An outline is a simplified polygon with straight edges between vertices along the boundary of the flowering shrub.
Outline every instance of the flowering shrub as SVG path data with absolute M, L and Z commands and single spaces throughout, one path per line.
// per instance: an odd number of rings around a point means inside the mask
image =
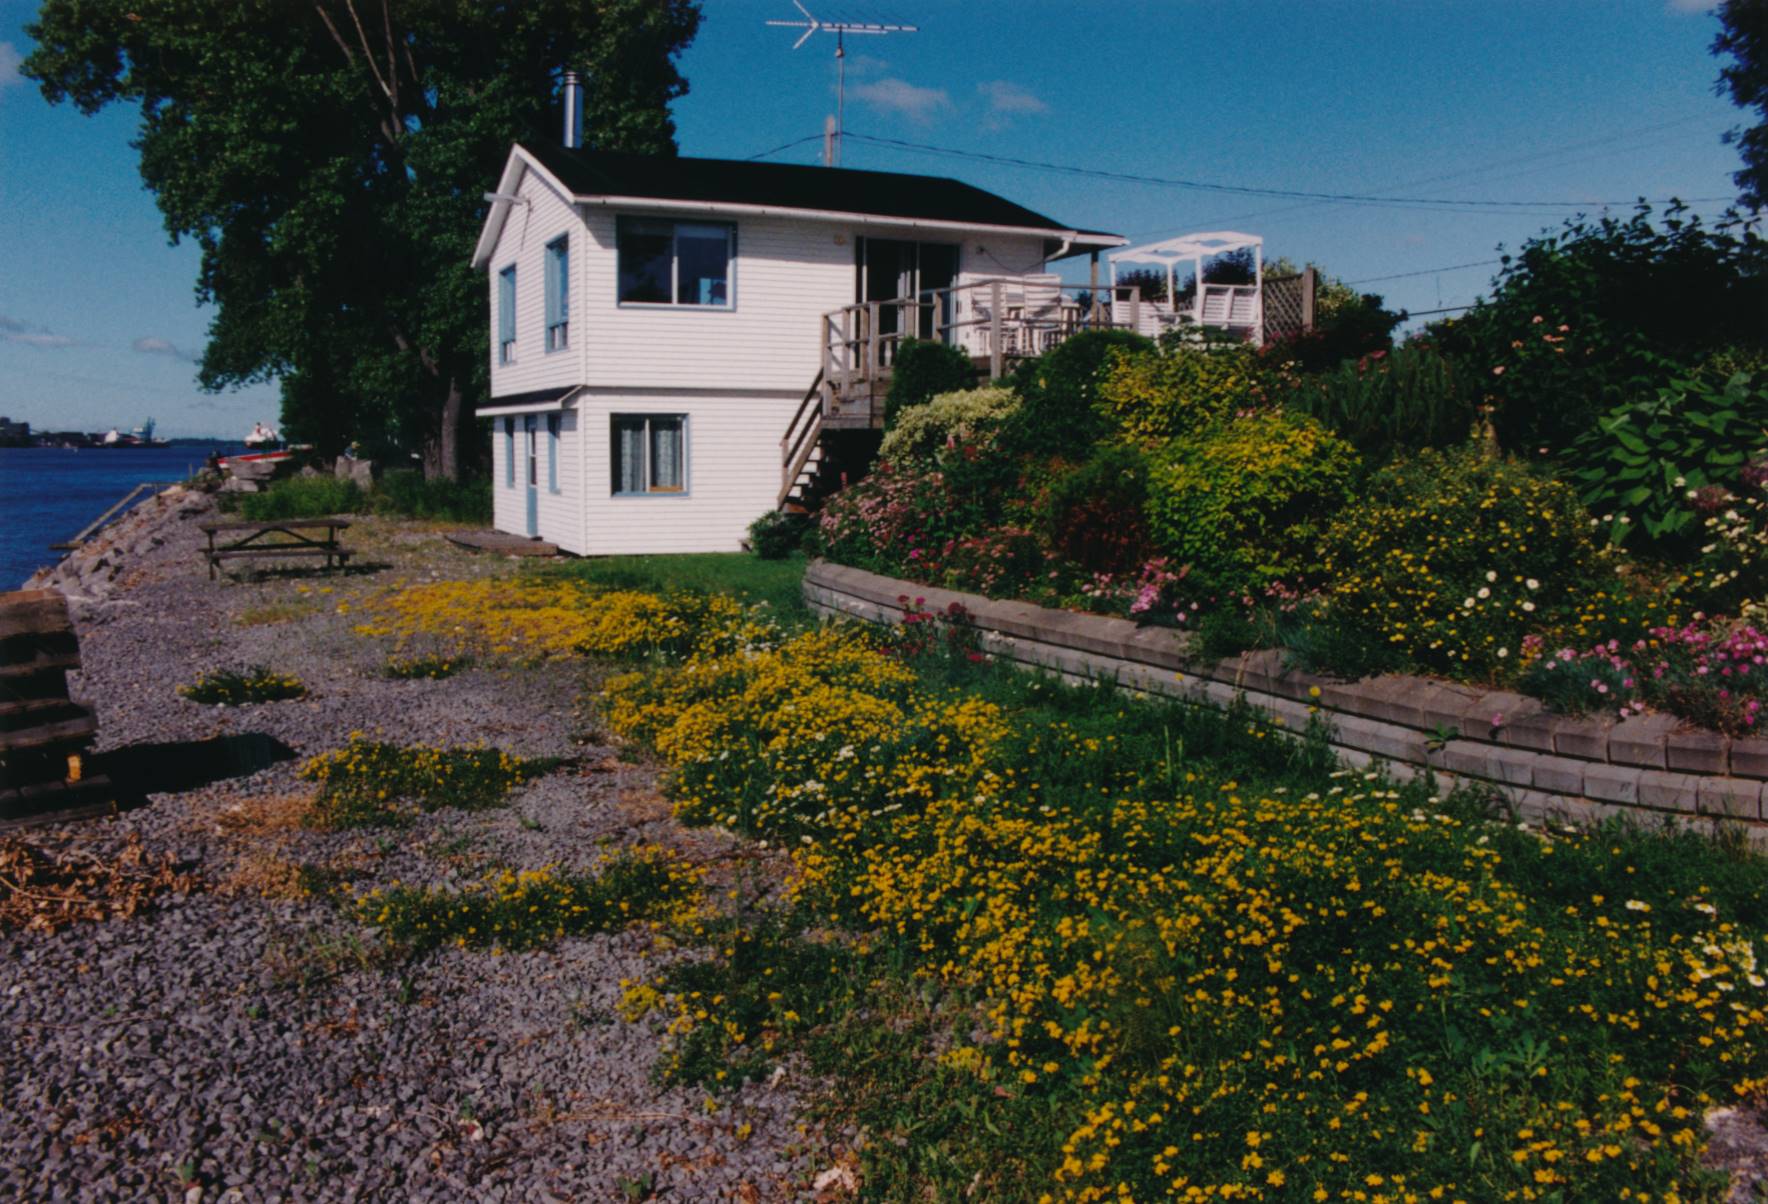
M 1768 461 L 1760 460 L 1748 464 L 1739 474 L 1739 494 L 1710 487 L 1692 492 L 1691 501 L 1703 518 L 1703 532 L 1707 541 L 1700 550 L 1706 585 L 1716 598 L 1732 601 L 1745 619 L 1768 616 Z
M 1506 676 L 1514 670 L 1524 637 L 1553 625 L 1575 626 L 1601 591 L 1605 569 L 1576 497 L 1567 486 L 1535 474 L 1512 461 L 1486 458 L 1470 448 L 1444 454 L 1428 451 L 1376 474 L 1363 497 L 1338 516 L 1323 542 L 1324 595 L 1331 621 L 1360 628 L 1402 652 L 1413 664 L 1454 676 Z
M 606 861 L 594 875 L 564 874 L 551 867 L 528 871 L 500 870 L 463 889 L 407 887 L 375 888 L 354 900 L 358 920 L 379 930 L 390 942 L 418 955 L 446 945 L 513 950 L 530 948 L 567 936 L 611 931 L 639 921 L 688 922 L 697 911 L 700 873 L 658 846 L 625 850 Z
M 470 666 L 470 661 L 462 658 L 434 655 L 419 655 L 406 657 L 394 656 L 388 658 L 383 667 L 385 677 L 398 680 L 432 679 L 437 680 L 451 676 Z
M 1051 553 L 1036 533 L 1010 526 L 948 542 L 921 571 L 921 575 L 951 586 L 995 596 L 1023 596 L 1041 592 L 1055 576 Z
M 1524 687 L 1558 709 L 1570 712 L 1610 711 L 1622 717 L 1653 706 L 1734 736 L 1761 731 L 1761 712 L 1768 695 L 1768 635 L 1749 625 L 1720 630 L 1693 624 L 1682 627 L 1659 627 L 1629 645 L 1613 639 L 1585 649 L 1563 647 L 1532 662 L 1523 680 Z
M 759 656 L 701 658 L 609 686 L 608 708 L 620 730 L 649 742 L 669 766 L 682 815 L 792 841 L 801 921 L 855 934 L 842 948 L 785 940 L 776 926 L 718 933 L 716 963 L 628 996 L 634 1009 L 670 1011 L 675 1070 L 706 1074 L 721 1050 L 742 1075 L 766 1070 L 755 1050 L 805 1030 L 809 999 L 827 1005 L 833 983 L 853 982 L 862 1025 L 879 1030 L 877 1002 L 892 981 L 942 985 L 977 1004 L 983 1036 L 947 1050 L 938 1067 L 939 1108 L 961 1101 L 1014 1135 L 1010 1146 L 982 1146 L 981 1125 L 963 1124 L 939 1161 L 998 1151 L 1005 1162 L 957 1165 L 953 1195 L 978 1184 L 985 1199 L 1039 1182 L 1070 1199 L 1193 1198 L 1659 1198 L 1697 1186 L 1704 1113 L 1768 1086 L 1761 876 L 1754 866 L 1733 875 L 1698 838 L 1606 831 L 1540 834 L 1442 809 L 1425 792 L 1324 770 L 1246 712 L 1210 718 L 1107 701 L 1100 726 L 1078 727 L 1081 694 L 1063 694 L 1037 713 L 964 692 L 936 693 L 861 633 L 826 629 Z M 1216 742 L 1270 774 L 1264 785 L 1197 772 L 1214 721 Z M 869 1069 L 850 1056 L 828 1068 L 864 1082 Z M 880 1141 L 871 1158 L 891 1160 L 897 1143 Z M 890 1108 L 914 1108 L 889 1081 Z
M 1018 397 L 1008 388 L 984 387 L 940 394 L 924 404 L 905 409 L 896 415 L 879 448 L 878 457 L 887 462 L 933 458 L 946 448 L 974 442 L 982 431 L 1018 409 Z
M 363 607 L 370 620 L 355 629 L 362 635 L 391 637 L 399 647 L 418 639 L 442 644 L 455 656 L 471 654 L 535 659 L 586 654 L 637 656 L 658 652 L 680 653 L 704 638 L 737 645 L 760 635 L 742 604 L 726 596 L 683 592 L 666 596 L 631 590 L 604 590 L 570 580 L 537 577 L 449 581 L 399 585 L 374 595 Z
M 1234 593 L 1255 591 L 1270 582 L 1302 576 L 1312 567 L 1317 539 L 1327 521 L 1346 501 L 1357 460 L 1352 449 L 1311 418 L 1280 411 L 1267 411 L 1238 418 L 1174 443 L 1154 461 L 1149 487 L 1149 521 L 1157 548 L 1176 561 L 1187 565 L 1209 585 Z
M 273 672 L 261 665 L 239 670 L 222 670 L 200 673 L 194 682 L 178 687 L 179 694 L 192 701 L 208 705 L 241 705 L 297 699 L 306 696 L 307 689 L 297 676 Z
M 354 731 L 345 747 L 312 757 L 300 768 L 299 777 L 320 785 L 313 815 L 319 827 L 342 828 L 403 823 L 415 813 L 449 807 L 476 809 L 498 805 L 512 789 L 545 768 L 543 763 L 520 760 L 493 748 L 447 748 L 393 745 Z
M 1428 447 L 1446 447 L 1466 440 L 1474 421 L 1476 390 L 1464 379 L 1465 373 L 1428 343 L 1412 342 L 1390 351 L 1376 350 L 1322 373 L 1294 378 L 1291 389 L 1285 393 L 1285 404 L 1313 417 L 1354 446 L 1364 458 L 1379 465 L 1400 454 Z
M 1117 426 L 1129 439 L 1153 443 L 1189 435 L 1267 402 L 1270 386 L 1256 352 L 1246 345 L 1209 350 L 1180 347 L 1159 353 L 1129 354 L 1119 350 L 1108 357 L 1098 390 L 1098 404 L 1113 417 Z
M 1148 558 L 1150 539 L 1146 516 L 1149 468 L 1146 457 L 1133 447 L 1112 443 L 1098 448 L 1084 464 L 1055 478 L 1043 498 L 1040 517 L 1047 544 L 1065 565 L 1087 573 L 1116 575 L 1133 570 Z

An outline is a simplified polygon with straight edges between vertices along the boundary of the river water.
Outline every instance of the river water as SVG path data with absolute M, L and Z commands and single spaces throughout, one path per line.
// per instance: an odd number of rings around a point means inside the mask
M 186 479 L 203 465 L 210 449 L 206 445 L 149 448 L 93 449 L 0 448 L 0 590 L 16 589 L 36 569 L 59 559 L 48 545 L 68 539 L 139 483 L 150 481 L 170 482 Z

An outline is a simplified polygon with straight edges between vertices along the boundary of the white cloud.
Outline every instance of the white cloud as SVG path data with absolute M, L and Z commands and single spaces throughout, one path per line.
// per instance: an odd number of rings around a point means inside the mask
M 196 354 L 181 349 L 167 340 L 155 337 L 143 337 L 133 340 L 132 349 L 138 353 L 160 355 L 188 362 L 196 362 L 199 358 Z
M 76 346 L 77 342 L 72 338 L 52 333 L 40 327 L 35 327 L 21 320 L 0 313 L 0 342 L 35 347 L 41 349 L 59 349 Z
M 854 99 L 883 111 L 897 113 L 919 124 L 926 124 L 952 105 L 949 94 L 943 89 L 920 87 L 897 78 L 886 78 L 873 82 L 860 84 L 847 89 Z
M 990 113 L 1010 116 L 1043 114 L 1049 112 L 1049 105 L 1027 88 L 1008 81 L 991 81 L 977 84 L 977 90 L 988 102 Z
M 19 70 L 23 57 L 15 45 L 8 41 L 0 41 L 0 89 L 23 83 L 24 79 Z

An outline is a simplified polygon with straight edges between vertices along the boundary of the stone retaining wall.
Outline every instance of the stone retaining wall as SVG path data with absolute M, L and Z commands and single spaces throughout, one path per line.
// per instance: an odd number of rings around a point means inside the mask
M 1053 609 L 928 587 L 818 560 L 806 571 L 805 600 L 817 612 L 886 623 L 901 621 L 906 597 L 918 610 L 943 611 L 955 602 L 964 607 L 986 653 L 1081 680 L 1110 679 L 1129 689 L 1223 707 L 1240 696 L 1293 730 L 1302 730 L 1317 713 L 1331 723 L 1333 743 L 1347 763 L 1361 768 L 1381 759 L 1401 779 L 1429 768 L 1445 789 L 1464 779 L 1494 785 L 1527 817 L 1587 822 L 1618 813 L 1665 816 L 1687 823 L 1729 821 L 1744 825 L 1754 843 L 1767 844 L 1768 739 L 1726 737 L 1658 713 L 1617 721 L 1548 714 L 1539 700 L 1509 692 L 1399 675 L 1344 682 L 1284 668 L 1281 650 L 1263 650 L 1210 662 L 1190 654 L 1187 635 L 1169 628 L 1139 627 L 1129 620 Z

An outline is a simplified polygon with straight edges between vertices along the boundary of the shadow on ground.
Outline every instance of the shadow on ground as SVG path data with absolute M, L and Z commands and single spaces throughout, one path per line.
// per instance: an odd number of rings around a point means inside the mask
M 294 751 L 282 742 L 264 733 L 243 733 L 216 737 L 204 740 L 138 744 L 107 751 L 92 758 L 96 768 L 110 778 L 121 805 L 131 806 L 144 801 L 147 794 L 181 792 L 200 788 L 222 780 L 249 775 L 295 757 Z

